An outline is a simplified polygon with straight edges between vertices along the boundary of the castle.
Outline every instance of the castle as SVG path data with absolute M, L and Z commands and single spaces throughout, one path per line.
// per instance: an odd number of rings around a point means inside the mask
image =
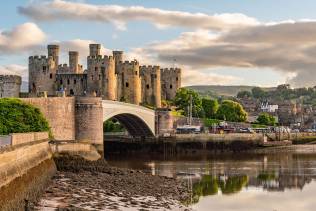
M 141 66 L 137 60 L 131 61 L 123 61 L 123 51 L 113 51 L 113 56 L 101 55 L 101 44 L 90 44 L 89 47 L 90 52 L 87 58 L 87 68 L 85 71 L 79 63 L 79 53 L 75 51 L 69 51 L 69 65 L 65 64 L 59 64 L 59 45 L 48 45 L 48 56 L 29 56 L 29 89 L 30 95 L 36 95 L 40 92 L 45 92 L 50 96 L 54 96 L 60 92 L 64 92 L 68 96 L 76 96 L 93 95 L 104 99 L 111 100 L 123 101 L 128 103 L 148 105 L 156 107 L 161 107 L 161 100 L 172 100 L 175 96 L 177 91 L 181 86 L 181 68 L 168 68 L 162 69 L 158 66 Z
M 14 75 L 0 75 L 0 98 L 13 97 L 19 97 L 20 90 L 21 84 L 22 81 L 20 76 Z

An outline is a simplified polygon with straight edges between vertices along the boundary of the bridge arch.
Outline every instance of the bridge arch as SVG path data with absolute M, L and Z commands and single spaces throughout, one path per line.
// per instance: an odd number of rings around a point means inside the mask
M 115 101 L 104 100 L 102 101 L 103 113 L 103 121 L 110 120 L 108 119 L 114 118 L 122 124 L 132 136 L 136 137 L 141 136 L 155 136 L 155 111 L 144 107 L 126 103 L 119 102 Z

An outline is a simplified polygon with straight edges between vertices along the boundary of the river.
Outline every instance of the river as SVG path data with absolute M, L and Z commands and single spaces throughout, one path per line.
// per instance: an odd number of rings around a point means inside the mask
M 165 157 L 135 156 L 109 156 L 106 158 L 109 164 L 114 166 L 135 169 L 145 171 L 157 175 L 172 177 L 186 181 L 188 186 L 192 191 L 191 199 L 187 203 L 194 210 L 220 210 L 227 211 L 231 210 L 270 211 L 295 211 L 299 210 L 314 211 L 316 206 L 315 196 L 316 192 L 316 152 L 311 151 L 307 152 L 277 152 L 225 154 L 220 154 L 205 156 Z

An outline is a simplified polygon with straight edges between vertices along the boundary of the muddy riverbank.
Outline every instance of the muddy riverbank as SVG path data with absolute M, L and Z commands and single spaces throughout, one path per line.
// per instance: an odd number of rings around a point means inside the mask
M 87 161 L 77 157 L 62 156 L 54 158 L 58 171 L 51 183 L 47 188 L 41 199 L 32 205 L 31 209 L 40 210 L 53 210 L 57 209 L 64 210 L 187 210 L 187 208 L 181 204 L 181 201 L 186 201 L 189 196 L 187 188 L 183 182 L 172 178 L 156 176 L 140 171 L 112 167 L 107 164 L 105 160 L 94 161 Z

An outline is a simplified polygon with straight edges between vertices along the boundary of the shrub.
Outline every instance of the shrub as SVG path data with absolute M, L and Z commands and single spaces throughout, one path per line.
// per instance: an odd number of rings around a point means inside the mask
M 10 98 L 2 98 L 0 101 L 0 135 L 6 135 L 10 133 L 36 132 L 41 132 L 50 130 L 48 122 L 38 108 L 36 108 L 31 105 L 25 103 L 18 99 Z

